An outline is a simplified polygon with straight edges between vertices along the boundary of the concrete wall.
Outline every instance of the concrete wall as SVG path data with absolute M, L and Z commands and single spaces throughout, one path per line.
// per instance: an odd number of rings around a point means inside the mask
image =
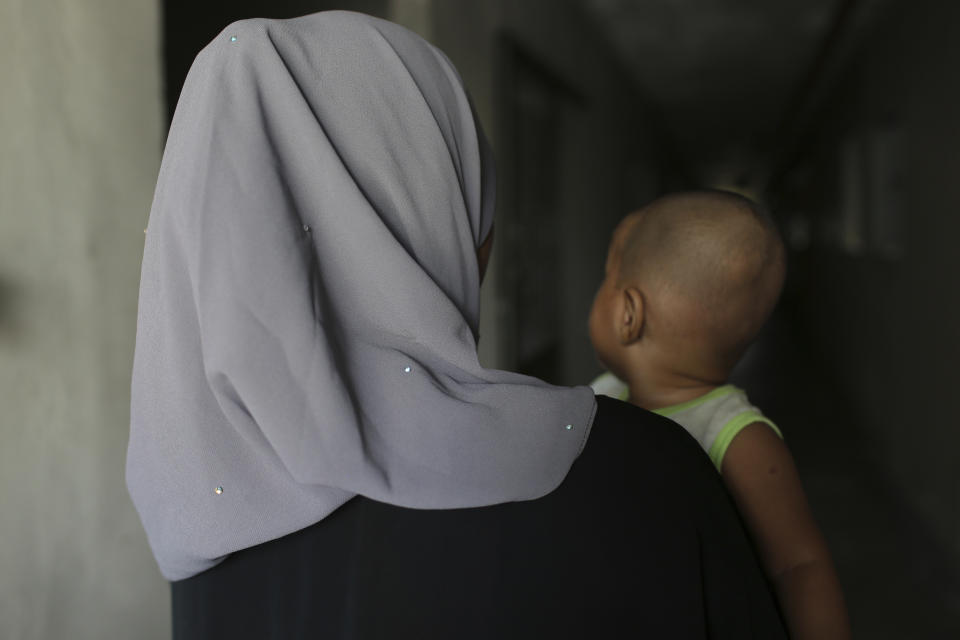
M 162 131 L 157 0 L 108 0 L 60 1 L 4 0 L 0 5 L 0 140 L 0 378 L 0 636 L 6 640 L 69 638 L 84 639 L 169 637 L 167 584 L 160 578 L 124 485 L 124 460 L 128 429 L 128 392 L 143 233 L 160 158 Z
M 810 142 L 796 168 L 773 189 L 777 209 L 799 216 L 810 215 L 813 248 L 798 254 L 794 263 L 796 303 L 807 330 L 820 347 L 825 376 L 837 382 L 864 430 L 863 438 L 874 445 L 862 455 L 872 456 L 888 476 L 891 486 L 911 514 L 909 526 L 929 532 L 929 539 L 943 551 L 945 566 L 960 559 L 960 433 L 955 396 L 960 347 L 960 250 L 960 182 L 957 178 L 957 150 L 960 146 L 960 85 L 954 80 L 960 57 L 954 26 L 960 23 L 960 5 L 929 0 L 901 4 L 870 38 L 851 72 L 844 78 L 809 137 Z M 884 240 L 874 238 L 885 212 L 894 212 L 901 229 Z M 891 133 L 896 143 L 880 158 L 884 171 L 871 168 L 878 158 L 870 146 Z

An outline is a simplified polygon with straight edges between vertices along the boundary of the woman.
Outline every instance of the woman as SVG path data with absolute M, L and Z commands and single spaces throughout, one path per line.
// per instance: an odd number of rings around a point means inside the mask
M 456 72 L 441 52 L 399 26 L 358 14 L 334 11 L 286 21 L 254 20 L 233 24 L 199 55 L 187 79 L 169 136 L 148 230 L 142 277 L 127 470 L 128 486 L 164 576 L 174 581 L 174 624 L 176 637 L 529 637 L 547 633 L 581 637 L 602 628 L 666 633 L 672 637 L 770 635 L 780 621 L 731 507 L 698 447 L 673 425 L 620 403 L 596 400 L 588 388 L 557 388 L 527 377 L 482 368 L 476 357 L 480 282 L 492 235 L 494 182 L 491 157 Z

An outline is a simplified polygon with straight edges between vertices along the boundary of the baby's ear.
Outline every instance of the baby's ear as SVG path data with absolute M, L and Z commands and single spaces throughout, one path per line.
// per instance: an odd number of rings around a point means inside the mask
M 626 287 L 622 293 L 622 310 L 619 325 L 619 336 L 621 344 L 625 346 L 632 344 L 640 339 L 643 334 L 645 315 L 645 301 L 641 291 L 634 287 Z

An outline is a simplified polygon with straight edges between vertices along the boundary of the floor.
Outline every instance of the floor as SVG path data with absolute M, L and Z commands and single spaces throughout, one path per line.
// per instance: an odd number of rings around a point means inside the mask
M 960 639 L 960 567 L 949 564 L 915 517 L 889 487 L 879 466 L 871 460 L 869 445 L 835 389 L 819 387 L 825 377 L 818 370 L 815 353 L 806 346 L 788 318 L 782 314 L 773 319 L 759 342 L 750 350 L 732 377 L 734 382 L 748 391 L 751 400 L 780 425 L 794 456 L 815 515 L 829 543 L 846 596 L 855 638 L 875 640 Z M 816 398 L 811 402 L 799 402 L 797 398 Z

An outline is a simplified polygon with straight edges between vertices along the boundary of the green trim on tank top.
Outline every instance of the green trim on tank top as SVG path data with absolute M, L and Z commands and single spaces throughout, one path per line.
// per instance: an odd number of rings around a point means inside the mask
M 755 423 L 762 423 L 768 425 L 782 440 L 783 436 L 778 427 L 769 419 L 757 411 L 746 411 L 735 416 L 725 424 L 717 435 L 708 452 L 709 457 L 718 471 L 722 473 L 722 464 L 725 454 L 735 437 L 746 427 Z
M 652 412 L 662 416 L 668 417 L 687 409 L 695 407 L 709 400 L 725 396 L 741 390 L 731 384 L 727 384 L 716 388 L 706 394 L 682 403 L 652 410 Z
M 725 454 L 733 440 L 744 428 L 754 423 L 760 423 L 767 424 L 783 440 L 783 435 L 777 426 L 759 411 L 746 411 L 731 418 L 720 430 L 707 453 L 718 472 L 721 472 L 722 464 Z M 716 388 L 700 397 L 678 404 L 653 410 L 653 413 L 667 417 L 698 406 L 710 400 L 720 398 L 742 390 L 730 383 Z

